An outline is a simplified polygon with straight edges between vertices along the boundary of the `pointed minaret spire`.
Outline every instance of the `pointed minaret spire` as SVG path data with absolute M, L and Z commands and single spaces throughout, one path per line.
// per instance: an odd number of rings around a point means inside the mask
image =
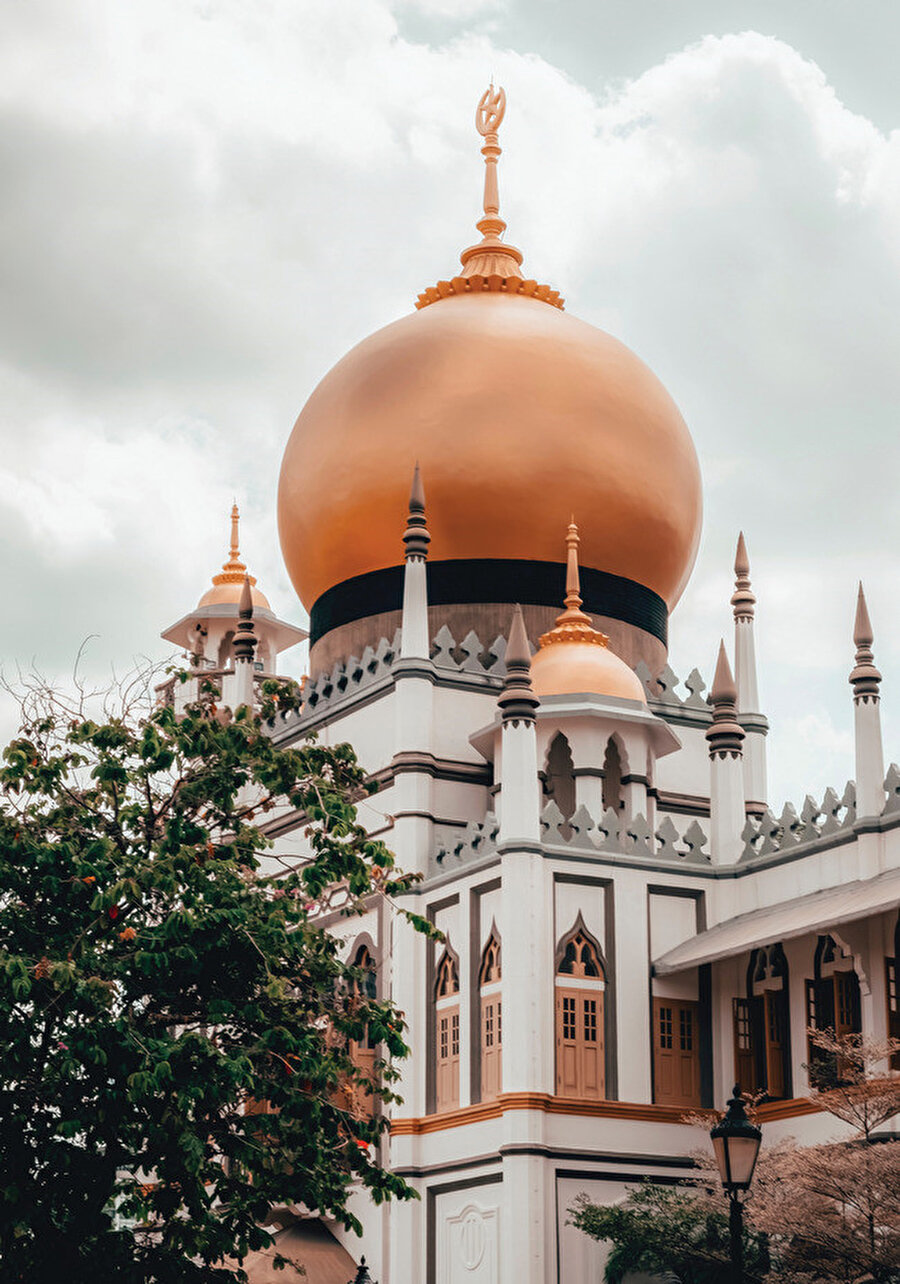
M 539 701 L 532 687 L 530 673 L 531 653 L 520 605 L 516 605 L 512 618 L 505 657 L 506 676 L 497 702 L 501 710 L 503 724 L 511 722 L 515 724 L 522 720 L 533 723 Z
M 756 598 L 751 589 L 749 558 L 744 534 L 741 530 L 738 538 L 734 565 L 735 589 L 731 598 L 734 614 L 735 683 L 737 692 L 737 710 L 747 735 L 744 747 L 743 767 L 745 794 L 752 811 L 763 811 L 767 799 L 766 736 L 768 725 L 760 710 L 755 649 L 755 610 Z
M 862 583 L 859 583 L 853 639 L 856 647 L 855 664 L 849 678 L 853 691 L 854 708 L 857 814 L 860 818 L 881 814 L 885 803 L 884 780 L 884 765 L 880 710 L 880 685 L 882 676 L 875 665 L 872 647 L 874 637 Z
M 249 576 L 245 574 L 239 606 L 239 622 L 233 638 L 232 649 L 236 661 L 252 661 L 257 641 L 253 622 L 253 606 L 251 582 Z
M 737 688 L 728 659 L 723 640 L 721 640 L 713 683 L 709 699 L 713 707 L 713 721 L 706 733 L 710 754 L 722 754 L 741 755 L 745 733 L 737 721 Z
M 425 517 L 425 493 L 419 465 L 416 461 L 413 473 L 406 530 L 403 536 L 405 547 L 405 560 L 400 659 L 430 659 L 430 634 L 428 616 L 426 561 L 430 539 Z
M 722 639 L 720 645 L 714 679 L 709 699 L 713 707 L 713 721 L 706 731 L 710 761 L 710 849 L 713 862 L 718 864 L 731 863 L 737 860 L 742 849 L 742 833 L 745 823 L 745 811 L 742 755 L 745 732 L 737 720 L 737 688 Z
M 856 647 L 855 666 L 851 673 L 849 680 L 854 690 L 854 699 L 865 701 L 871 699 L 878 700 L 882 675 L 875 666 L 872 648 L 874 637 L 862 583 L 858 587 L 857 605 L 853 638 Z
M 408 523 L 403 538 L 406 548 L 406 561 L 415 558 L 426 559 L 431 536 L 427 529 L 425 513 L 425 494 L 418 460 L 414 468 L 408 511 Z
M 751 589 L 750 572 L 750 564 L 744 535 L 741 530 L 738 539 L 734 568 L 735 576 L 735 591 L 731 599 L 735 620 L 747 619 L 752 620 L 754 616 L 754 610 L 756 599 Z

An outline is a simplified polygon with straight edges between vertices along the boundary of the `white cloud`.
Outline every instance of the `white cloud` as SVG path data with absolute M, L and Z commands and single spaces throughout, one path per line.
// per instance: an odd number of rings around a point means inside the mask
M 417 12 L 458 17 L 465 30 L 440 48 L 405 38 L 389 0 L 278 0 L 124 6 L 107 0 L 34 0 L 7 22 L 0 58 L 1 227 L 0 392 L 4 417 L 0 520 L 27 602 L 5 644 L 19 653 L 71 657 L 85 631 L 101 631 L 107 655 L 152 648 L 157 630 L 191 605 L 220 561 L 224 518 L 234 490 L 246 509 L 248 554 L 276 608 L 299 618 L 277 553 L 273 504 L 280 453 L 296 412 L 322 373 L 358 338 L 409 309 L 418 290 L 450 273 L 478 215 L 481 175 L 472 111 L 490 70 L 509 93 L 500 175 L 503 209 L 529 270 L 563 289 L 572 311 L 616 332 L 657 370 L 683 408 L 698 445 L 706 483 L 707 525 L 695 578 L 672 623 L 673 667 L 709 669 L 719 634 L 730 635 L 730 567 L 737 528 L 745 527 L 753 558 L 763 672 L 779 772 L 808 771 L 813 792 L 825 767 L 797 728 L 813 706 L 838 725 L 844 715 L 855 577 L 867 579 L 887 706 L 900 677 L 900 611 L 893 590 L 900 521 L 894 495 L 900 455 L 894 420 L 900 397 L 900 141 L 844 108 L 824 71 L 782 42 L 750 32 L 700 41 L 598 98 L 538 56 L 495 47 L 484 21 L 494 6 L 474 0 L 417 0 Z

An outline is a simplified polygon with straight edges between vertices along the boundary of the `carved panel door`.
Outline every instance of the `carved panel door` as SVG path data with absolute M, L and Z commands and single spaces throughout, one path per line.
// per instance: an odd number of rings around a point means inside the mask
M 599 987 L 583 988 L 556 986 L 556 1093 L 560 1096 L 584 1099 L 603 1099 L 605 1092 L 604 1000 L 603 990 Z
M 700 1106 L 699 1003 L 668 999 L 653 999 L 654 1100 L 658 1104 L 685 1106 Z

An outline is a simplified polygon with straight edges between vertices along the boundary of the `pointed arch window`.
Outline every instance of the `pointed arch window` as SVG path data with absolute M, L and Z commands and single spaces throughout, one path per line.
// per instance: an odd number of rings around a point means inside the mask
M 604 758 L 603 769 L 602 801 L 604 810 L 612 809 L 617 812 L 623 809 L 623 790 L 622 786 L 623 764 L 619 744 L 615 738 L 611 737 L 607 744 Z
M 791 1076 L 788 965 L 781 943 L 752 951 L 747 973 L 747 995 L 733 1000 L 733 1027 L 736 1082 L 747 1092 L 765 1091 L 771 1099 L 790 1097 Z
M 861 1033 L 861 1004 L 859 980 L 851 957 L 831 935 L 823 935 L 818 938 L 813 964 L 813 978 L 805 980 L 807 1028 L 817 1030 L 833 1030 L 837 1036 Z M 810 1081 L 817 1087 L 825 1087 L 841 1081 L 843 1072 L 840 1060 L 810 1042 L 808 1048 Z
M 558 947 L 555 983 L 556 1034 L 556 1092 L 558 1096 L 596 1101 L 605 1097 L 605 970 L 599 945 L 588 933 L 579 914 L 576 925 Z
M 482 955 L 479 977 L 481 1045 L 481 1101 L 492 1100 L 500 1094 L 502 1083 L 502 1017 L 500 937 L 494 925 Z
M 893 957 L 885 957 L 886 978 L 887 1023 L 888 1033 L 890 1038 L 900 1039 L 900 913 L 898 917 L 894 932 Z M 900 1071 L 900 1051 L 891 1056 L 891 1069 Z
M 436 1014 L 435 1030 L 436 1038 L 435 1056 L 436 1074 L 436 1110 L 441 1112 L 457 1108 L 459 1104 L 460 1022 L 459 974 L 458 959 L 448 943 L 437 965 L 434 991 Z
M 546 795 L 553 800 L 566 822 L 576 811 L 576 791 L 573 759 L 568 739 L 559 731 L 551 741 L 547 754 L 544 778 L 544 787 Z M 561 831 L 564 837 L 568 837 L 568 826 L 561 826 Z
M 374 1001 L 377 997 L 377 972 L 374 957 L 367 944 L 361 943 L 352 956 L 352 965 L 360 970 L 361 975 L 353 984 L 354 993 L 368 1001 Z M 351 1040 L 349 1046 L 350 1057 L 354 1065 L 369 1078 L 373 1078 L 376 1046 L 367 1029 L 361 1040 Z M 353 1083 L 351 1090 L 350 1109 L 359 1117 L 370 1117 L 374 1112 L 375 1102 L 371 1092 L 359 1083 Z

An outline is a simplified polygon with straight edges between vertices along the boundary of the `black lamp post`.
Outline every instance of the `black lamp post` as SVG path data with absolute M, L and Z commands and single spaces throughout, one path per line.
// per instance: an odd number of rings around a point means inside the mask
M 739 1087 L 736 1083 L 725 1116 L 711 1131 L 710 1135 L 723 1186 L 730 1199 L 730 1249 L 734 1284 L 743 1284 L 744 1277 L 743 1246 L 743 1208 L 740 1194 L 746 1191 L 751 1183 L 761 1143 L 761 1130 L 753 1125 L 747 1117 Z
M 365 1255 L 361 1259 L 357 1272 L 353 1280 L 348 1282 L 348 1284 L 375 1284 L 366 1265 Z

